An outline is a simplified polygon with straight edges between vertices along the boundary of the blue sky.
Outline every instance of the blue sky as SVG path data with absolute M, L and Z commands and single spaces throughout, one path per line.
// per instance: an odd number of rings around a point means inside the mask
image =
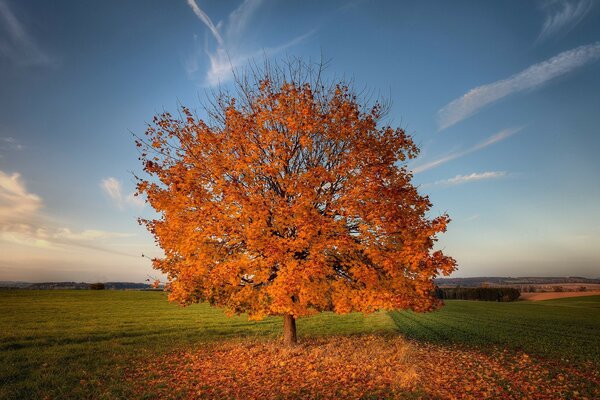
M 164 110 L 176 111 L 178 102 L 197 109 L 207 88 L 230 84 L 230 66 L 243 66 L 251 59 L 294 57 L 329 59 L 328 77 L 345 77 L 390 98 L 392 107 L 387 121 L 410 132 L 423 151 L 410 165 L 422 193 L 429 195 L 435 205 L 432 215 L 448 212 L 453 220 L 438 246 L 457 259 L 460 269 L 452 276 L 600 276 L 600 2 L 595 0 L 515 1 L 352 1 L 346 2 L 253 0 L 220 2 L 207 0 L 96 2 L 0 0 L 0 280 L 120 280 L 141 281 L 155 273 L 141 254 L 160 255 L 149 235 L 135 220 L 152 212 L 133 196 L 132 172 L 140 170 L 130 131 L 140 133 L 153 115 Z

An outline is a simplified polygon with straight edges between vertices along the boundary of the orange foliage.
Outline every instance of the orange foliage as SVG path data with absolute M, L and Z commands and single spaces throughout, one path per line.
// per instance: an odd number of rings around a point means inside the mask
M 371 312 L 381 309 L 431 310 L 439 304 L 433 296 L 433 278 L 440 273 L 449 274 L 455 267 L 455 260 L 433 249 L 436 233 L 445 231 L 449 218 L 445 215 L 432 219 L 426 217 L 432 203 L 411 184 L 411 174 L 403 164 L 418 153 L 418 149 L 404 130 L 381 125 L 382 107 L 379 103 L 371 107 L 361 104 L 348 86 L 341 83 L 327 88 L 318 80 L 312 83 L 268 72 L 255 82 L 241 81 L 236 99 L 224 93 L 218 94 L 204 121 L 183 106 L 179 119 L 167 113 L 157 116 L 146 132 L 146 137 L 136 140 L 148 179 L 139 179 L 138 191 L 162 217 L 151 220 L 141 220 L 155 237 L 166 256 L 153 260 L 154 267 L 166 273 L 170 282 L 170 299 L 183 304 L 204 301 L 223 307 L 230 313 L 248 313 L 252 319 L 269 315 L 292 315 L 296 317 L 327 310 L 343 313 L 354 311 Z

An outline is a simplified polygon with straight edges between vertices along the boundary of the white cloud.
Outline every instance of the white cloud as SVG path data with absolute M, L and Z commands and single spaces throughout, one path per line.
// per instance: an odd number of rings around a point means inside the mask
M 591 0 L 577 0 L 573 1 L 565 0 L 557 0 L 555 1 L 549 1 L 544 3 L 545 19 L 540 33 L 536 41 L 543 41 L 561 32 L 567 32 L 572 29 L 583 20 L 592 8 L 595 3 Z
M 122 190 L 120 181 L 112 177 L 108 177 L 110 178 L 103 179 L 101 183 L 101 187 L 118 205 L 122 205 L 122 196 L 121 192 Z
M 134 236 L 131 234 L 115 232 L 111 232 L 99 230 L 89 229 L 79 232 L 73 232 L 68 228 L 60 228 L 51 233 L 51 237 L 55 239 L 61 239 L 83 241 L 91 241 L 115 238 L 121 238 Z
M 229 14 L 226 22 L 221 21 L 216 26 L 208 15 L 199 7 L 195 0 L 187 0 L 188 4 L 196 15 L 209 29 L 217 44 L 216 49 L 210 50 L 207 41 L 204 45 L 204 51 L 196 50 L 185 62 L 184 66 L 189 77 L 194 80 L 199 70 L 199 59 L 205 55 L 208 56 L 210 66 L 204 78 L 204 83 L 208 86 L 214 86 L 231 80 L 235 69 L 245 64 L 254 57 L 271 56 L 300 43 L 314 33 L 314 30 L 301 35 L 279 46 L 263 48 L 258 48 L 248 51 L 247 39 L 249 35 L 248 29 L 252 16 L 260 6 L 263 0 L 246 0 L 236 9 Z
M 451 102 L 438 111 L 438 122 L 440 131 L 445 129 L 476 113 L 485 106 L 512 94 L 518 92 L 539 87 L 545 83 L 568 73 L 579 67 L 594 61 L 600 58 L 600 41 L 593 44 L 581 46 L 559 54 L 547 60 L 531 66 L 521 72 L 503 80 L 477 87 Z
M 465 150 L 453 152 L 444 156 L 417 166 L 412 169 L 413 173 L 419 173 L 439 166 L 443 164 L 469 154 L 480 150 L 505 139 L 515 134 L 524 128 L 522 126 L 517 128 L 511 128 L 503 130 L 489 137 L 485 140 Z
M 194 0 L 187 0 L 188 5 L 192 8 L 193 11 L 210 30 L 217 41 L 219 45 L 223 45 L 223 40 L 220 34 L 210 18 L 196 3 Z
M 43 201 L 41 197 L 28 191 L 19 173 L 8 174 L 0 170 L 0 242 L 50 249 L 60 246 L 83 248 L 96 250 L 114 254 L 120 253 L 97 244 L 110 239 L 128 237 L 133 235 L 123 233 L 89 229 L 78 232 L 59 225 L 53 219 L 42 216 Z
M 14 14 L 5 0 L 0 0 L 0 40 L 0 54 L 7 58 L 17 65 L 34 65 L 55 66 L 57 62 L 39 48 L 35 41 L 29 34 Z
M 132 205 L 133 206 L 138 208 L 142 208 L 145 207 L 145 202 L 143 198 L 139 196 L 137 196 L 132 192 L 127 195 L 125 199 L 127 203 Z
M 504 171 L 489 171 L 491 172 L 473 173 L 466 175 L 457 175 L 452 178 L 438 181 L 433 184 L 437 185 L 451 186 L 458 185 L 478 181 L 494 179 L 505 177 L 508 174 Z
M 146 205 L 144 201 L 140 196 L 135 196 L 135 192 L 131 192 L 125 195 L 123 192 L 123 187 L 121 181 L 113 177 L 109 177 L 102 180 L 100 186 L 107 195 L 112 199 L 114 203 L 118 208 L 122 210 L 127 206 L 132 206 L 138 208 L 142 208 Z
M 37 212 L 43 205 L 40 197 L 27 191 L 19 173 L 14 173 L 10 175 L 0 171 L 0 216 L 1 220 L 6 222 L 12 220 Z
M 110 253 L 119 254 L 121 253 L 98 245 L 96 243 L 105 242 L 112 239 L 130 237 L 134 236 L 130 234 L 90 229 L 76 232 L 68 228 L 51 226 L 39 216 L 33 215 L 21 222 L 0 224 L 0 241 L 33 247 L 51 249 L 64 246 L 82 248 L 87 248 Z

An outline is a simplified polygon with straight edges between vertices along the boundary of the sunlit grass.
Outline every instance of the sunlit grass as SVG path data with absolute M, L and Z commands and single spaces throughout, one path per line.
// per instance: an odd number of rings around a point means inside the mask
M 506 303 L 463 301 L 447 301 L 446 306 L 435 312 L 427 314 L 418 314 L 403 311 L 390 313 L 400 332 L 408 338 L 431 341 L 438 343 L 456 343 L 477 346 L 487 346 L 494 345 L 515 350 L 520 350 L 547 357 L 578 361 L 590 360 L 600 365 L 600 296 L 589 296 L 541 301 L 537 302 L 525 301 Z

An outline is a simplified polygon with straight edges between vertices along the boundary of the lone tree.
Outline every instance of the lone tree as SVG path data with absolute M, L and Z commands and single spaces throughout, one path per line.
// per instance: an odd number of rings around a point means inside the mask
M 325 310 L 343 313 L 358 311 L 368 313 L 383 309 L 433 310 L 441 303 L 435 298 L 433 278 L 439 274 L 448 274 L 455 269 L 455 260 L 432 248 L 438 232 L 444 232 L 449 219 L 447 215 L 429 219 L 430 201 L 413 187 L 405 161 L 416 156 L 419 150 L 403 129 L 381 125 L 385 107 L 359 98 L 351 86 L 345 82 L 323 83 L 321 68 L 295 61 L 284 66 L 264 65 L 236 78 L 233 92 L 221 90 L 209 93 L 203 120 L 183 106 L 178 118 L 166 113 L 156 116 L 143 136 L 135 140 L 147 179 L 138 178 L 138 191 L 159 214 L 160 219 L 142 220 L 164 252 L 164 257 L 153 259 L 153 267 L 167 274 L 171 300 L 185 305 L 202 301 L 224 308 L 230 314 L 247 313 L 253 320 L 276 314 L 284 317 L 284 341 L 286 345 L 296 344 L 296 318 Z

